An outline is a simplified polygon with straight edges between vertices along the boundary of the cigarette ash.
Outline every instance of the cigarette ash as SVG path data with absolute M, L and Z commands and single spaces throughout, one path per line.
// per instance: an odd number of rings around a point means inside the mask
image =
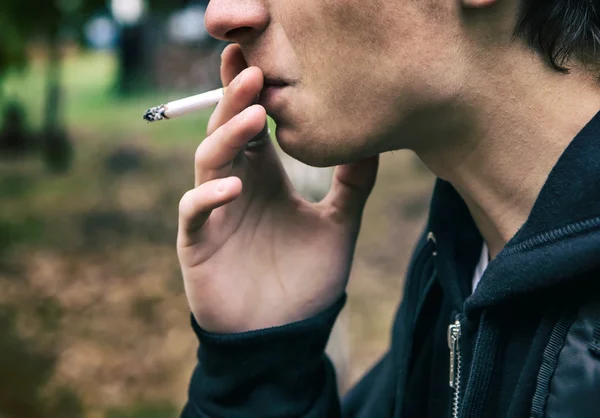
M 149 122 L 160 121 L 158 120 L 169 119 L 165 116 L 166 106 L 164 105 L 160 105 L 151 108 L 147 110 L 146 111 L 143 116 L 143 119 Z

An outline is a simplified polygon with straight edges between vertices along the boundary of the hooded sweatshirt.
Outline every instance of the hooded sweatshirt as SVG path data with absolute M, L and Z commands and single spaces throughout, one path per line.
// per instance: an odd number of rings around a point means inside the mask
M 189 400 L 181 415 L 185 418 L 298 417 L 306 418 L 329 417 L 377 418 L 434 417 L 472 418 L 495 417 L 600 417 L 600 200 L 600 113 L 571 142 L 550 173 L 524 225 L 489 264 L 473 293 L 471 284 L 484 242 L 462 198 L 448 181 L 436 181 L 427 226 L 416 247 L 408 270 L 403 299 L 395 318 L 390 349 L 372 369 L 340 401 L 336 387 L 335 372 L 324 351 L 332 326 L 345 301 L 345 296 L 327 310 L 312 318 L 279 327 L 229 335 L 211 334 L 201 329 L 192 317 L 192 326 L 199 339 L 198 362 L 190 383 Z

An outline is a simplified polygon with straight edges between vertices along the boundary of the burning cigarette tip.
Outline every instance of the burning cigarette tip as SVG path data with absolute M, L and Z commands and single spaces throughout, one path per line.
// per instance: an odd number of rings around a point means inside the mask
M 214 106 L 220 101 L 224 94 L 225 88 L 221 88 L 178 100 L 177 100 L 148 109 L 143 115 L 143 119 L 150 122 L 175 118 L 189 114 L 196 111 Z
M 169 119 L 165 116 L 166 105 L 159 105 L 146 110 L 143 116 L 143 119 L 149 122 L 153 122 L 158 121 L 165 119 Z

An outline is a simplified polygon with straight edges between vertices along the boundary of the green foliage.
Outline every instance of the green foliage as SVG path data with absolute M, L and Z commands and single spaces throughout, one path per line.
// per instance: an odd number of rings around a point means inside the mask
M 12 247 L 23 242 L 34 242 L 41 236 L 43 229 L 43 225 L 41 221 L 37 219 L 29 219 L 14 221 L 7 221 L 0 218 L 0 256 Z
M 52 39 L 58 36 L 61 29 L 68 29 L 74 33 L 80 33 L 83 25 L 88 19 L 100 10 L 106 10 L 108 0 L 35 0 L 31 1 L 17 0 L 0 0 L 0 83 L 7 70 L 14 68 L 22 69 L 26 63 L 26 47 L 28 42 L 33 39 Z M 184 1 L 164 0 L 151 0 L 147 2 L 151 11 L 161 13 L 171 10 L 181 5 Z
M 177 416 L 178 410 L 174 405 L 166 403 L 159 403 L 155 404 L 140 404 L 132 406 L 128 408 L 118 409 L 113 409 L 108 411 L 105 416 L 107 418 L 172 418 Z
M 7 69 L 16 67 L 22 68 L 25 63 L 25 49 L 28 40 L 35 36 L 47 36 L 57 32 L 60 20 L 60 13 L 54 1 L 36 1 L 34 5 L 27 1 L 17 0 L 1 0 L 0 5 L 0 38 L 2 42 L 0 49 L 0 75 L 4 74 Z
M 10 67 L 22 68 L 25 62 L 25 52 L 24 54 L 25 42 L 24 37 L 22 33 L 14 23 L 9 19 L 7 15 L 0 13 L 0 39 L 2 39 L 2 46 L 0 49 L 0 78 L 4 71 Z
M 198 144 L 204 136 L 207 122 L 212 110 L 207 110 L 170 122 L 149 123 L 142 120 L 142 114 L 148 108 L 163 102 L 194 94 L 201 91 L 156 91 L 141 93 L 127 97 L 120 97 L 114 90 L 114 80 L 117 69 L 116 56 L 106 52 L 90 52 L 68 57 L 64 60 L 62 80 L 65 98 L 64 105 L 64 117 L 71 134 L 77 136 L 93 134 L 102 137 L 105 143 L 113 145 L 123 139 L 142 138 L 156 146 L 169 148 L 178 144 Z M 31 128 L 35 130 L 41 128 L 43 121 L 43 96 L 38 93 L 44 90 L 45 74 L 43 65 L 36 62 L 20 73 L 11 72 L 6 78 L 3 87 L 6 96 L 23 104 Z

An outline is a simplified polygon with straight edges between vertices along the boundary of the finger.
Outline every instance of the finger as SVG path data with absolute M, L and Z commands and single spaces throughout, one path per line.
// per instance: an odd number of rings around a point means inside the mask
M 257 67 L 249 67 L 241 72 L 232 82 L 226 90 L 224 96 L 219 103 L 210 118 L 207 128 L 207 134 L 210 135 L 218 128 L 244 109 L 253 104 L 262 89 L 264 76 L 261 70 Z
M 360 217 L 366 202 L 372 190 L 375 183 L 378 167 L 379 155 L 356 162 L 339 166 L 335 170 L 332 186 L 327 196 L 323 199 L 322 204 L 331 206 L 341 213 L 353 217 Z
M 202 227 L 210 215 L 211 211 L 228 203 L 240 196 L 242 189 L 242 184 L 240 179 L 236 177 L 229 177 L 227 178 L 219 179 L 208 182 L 187 192 L 182 198 L 179 205 L 179 230 L 178 239 L 180 247 L 186 247 L 194 243 L 193 235 Z
M 203 183 L 220 177 L 224 177 L 231 174 L 231 164 L 234 159 L 244 148 L 247 142 L 256 136 L 263 129 L 266 116 L 266 111 L 261 105 L 251 105 L 235 116 L 228 122 L 217 129 L 213 134 L 209 136 L 201 143 L 196 152 L 195 159 L 195 185 L 197 186 Z
M 241 49 L 238 44 L 229 44 L 223 51 L 221 57 L 221 66 L 220 70 L 222 85 L 224 86 L 228 86 L 238 74 L 242 72 L 248 66 Z

